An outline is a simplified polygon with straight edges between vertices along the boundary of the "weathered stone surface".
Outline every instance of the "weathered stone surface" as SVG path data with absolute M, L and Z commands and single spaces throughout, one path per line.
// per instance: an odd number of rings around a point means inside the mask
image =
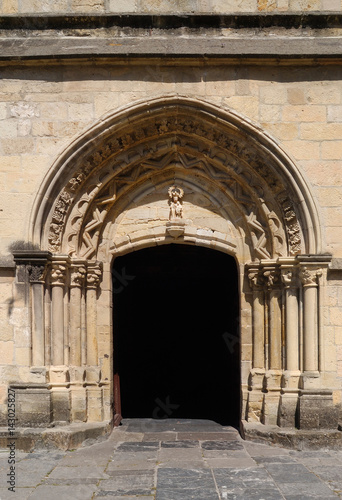
M 333 404 L 332 394 L 327 393 L 323 391 L 300 391 L 298 410 L 299 429 L 337 429 L 338 421 L 338 409 Z
M 242 428 L 242 434 L 245 439 L 261 443 L 269 442 L 287 448 L 299 450 L 318 450 L 324 448 L 339 450 L 342 445 L 342 435 L 341 431 L 324 429 L 320 430 L 315 429 L 311 430 L 282 429 L 277 426 L 264 426 L 259 424 L 246 422 L 244 420 Z
M 23 383 L 22 386 L 11 386 L 15 391 L 15 413 L 18 427 L 45 427 L 49 425 L 52 420 L 51 394 L 46 384 L 39 384 L 41 385 L 28 384 L 26 387 Z
M 340 261 L 342 257 L 341 116 L 341 7 L 326 1 L 245 0 L 237 2 L 185 1 L 105 2 L 101 0 L 20 2 L 1 0 L 0 13 L 22 15 L 0 16 L 0 42 L 3 67 L 0 83 L 0 186 L 1 190 L 0 293 L 0 411 L 0 421 L 6 426 L 9 385 L 18 384 L 17 414 L 19 425 L 40 426 L 111 421 L 114 399 L 117 422 L 121 419 L 118 379 L 113 376 L 115 333 L 112 327 L 112 303 L 133 278 L 123 272 L 112 281 L 112 260 L 118 256 L 150 246 L 181 244 L 211 248 L 234 256 L 240 279 L 238 332 L 222 332 L 223 349 L 240 352 L 242 419 L 283 426 L 268 437 L 300 446 L 306 429 L 312 431 L 314 446 L 325 436 L 334 436 L 323 428 L 336 430 L 341 398 L 342 356 L 342 303 Z M 84 434 L 58 436 L 58 432 L 45 439 L 67 446 L 84 438 Z M 180 452 L 188 466 L 198 464 L 198 450 L 190 447 Z M 179 439 L 197 439 L 200 427 L 196 429 L 179 428 Z M 212 437 L 225 443 L 215 447 L 236 446 L 223 432 L 212 429 Z M 173 467 L 175 459 L 174 449 L 165 447 L 164 460 Z M 144 435 L 159 436 L 151 422 L 146 422 Z M 337 13 L 304 13 L 311 9 L 338 9 Z M 219 467 L 219 459 L 212 448 L 207 460 Z M 290 435 L 284 430 L 297 425 L 301 430 Z M 27 447 L 33 446 L 33 434 L 27 436 Z M 156 312 L 150 304 L 149 319 Z M 251 463 L 241 456 L 241 465 Z

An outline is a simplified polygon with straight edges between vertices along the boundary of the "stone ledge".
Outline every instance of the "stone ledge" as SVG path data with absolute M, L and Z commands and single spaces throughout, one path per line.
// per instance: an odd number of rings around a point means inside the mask
M 244 439 L 248 441 L 252 441 L 264 444 L 272 444 L 286 448 L 303 451 L 305 450 L 332 449 L 342 449 L 342 434 L 341 430 L 321 429 L 323 430 L 300 430 L 292 428 L 290 429 L 281 428 L 277 426 L 268 425 L 252 422 L 242 421 L 241 428 L 241 434 Z
M 106 422 L 73 424 L 51 428 L 16 428 L 13 438 L 9 436 L 7 427 L 0 427 L 0 448 L 6 448 L 8 443 L 12 440 L 16 440 L 16 449 L 28 452 L 40 449 L 60 449 L 64 451 L 79 448 L 86 440 L 90 440 L 89 444 L 94 444 L 93 440 L 103 437 L 108 437 L 112 431 L 112 422 L 108 421 Z
M 0 61 L 43 60 L 51 59 L 56 60 L 64 59 L 97 58 L 115 59 L 120 58 L 172 58 L 176 59 L 193 58 L 205 59 L 209 58 L 230 59 L 246 58 L 255 59 L 260 58 L 276 60 L 287 59 L 298 60 L 317 58 L 324 59 L 340 59 L 342 55 L 342 48 L 341 37 L 333 38 L 325 37 L 311 38 L 300 37 L 290 38 L 282 36 L 272 38 L 252 37 L 228 38 L 217 36 L 207 38 L 203 36 L 185 38 L 175 37 L 169 35 L 164 37 L 158 36 L 134 36 L 106 38 L 62 37 L 37 37 L 0 38 Z

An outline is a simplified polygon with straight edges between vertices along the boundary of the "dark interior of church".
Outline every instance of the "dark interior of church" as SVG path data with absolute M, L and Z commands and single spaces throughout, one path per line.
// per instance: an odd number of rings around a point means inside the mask
M 209 419 L 224 425 L 238 426 L 240 418 L 240 359 L 238 281 L 236 262 L 233 257 L 218 251 L 202 247 L 178 244 L 170 244 L 136 251 L 115 259 L 113 269 L 114 354 L 114 370 L 120 379 L 122 418 L 178 418 Z

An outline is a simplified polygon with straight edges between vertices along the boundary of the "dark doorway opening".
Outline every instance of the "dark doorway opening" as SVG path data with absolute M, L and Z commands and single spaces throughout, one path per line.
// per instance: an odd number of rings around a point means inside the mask
M 116 387 L 120 383 L 121 395 L 121 411 L 123 418 L 196 418 L 213 420 L 223 425 L 239 426 L 240 416 L 240 361 L 238 284 L 237 267 L 234 258 L 221 252 L 201 247 L 176 244 L 171 244 L 137 251 L 115 259 L 113 268 L 114 352 L 114 378 Z

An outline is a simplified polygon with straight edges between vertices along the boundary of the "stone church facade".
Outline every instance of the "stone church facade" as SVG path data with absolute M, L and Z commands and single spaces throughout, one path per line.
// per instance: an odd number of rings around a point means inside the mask
M 163 245 L 203 247 L 232 256 L 238 277 L 236 299 L 239 305 L 238 325 L 228 339 L 239 344 L 239 372 L 232 383 L 239 384 L 241 430 L 247 435 L 287 431 L 338 434 L 342 384 L 342 128 L 341 3 L 333 0 L 221 1 L 62 1 L 58 2 L 2 0 L 0 7 L 1 52 L 0 109 L 1 254 L 0 267 L 0 423 L 6 428 L 8 420 L 8 390 L 15 392 L 17 429 L 76 429 L 80 432 L 106 433 L 126 415 L 121 407 L 119 374 L 116 366 L 115 289 L 112 266 L 118 257 Z M 182 315 L 201 313 L 183 305 L 179 310 L 175 305 L 165 312 L 182 324 Z M 230 406 L 230 386 L 218 404 L 223 408 Z M 129 276 L 119 275 L 120 286 L 129 288 Z M 138 335 L 148 336 L 150 327 L 143 322 Z M 147 314 L 153 318 L 153 302 Z M 208 330 L 205 342 L 212 341 Z

